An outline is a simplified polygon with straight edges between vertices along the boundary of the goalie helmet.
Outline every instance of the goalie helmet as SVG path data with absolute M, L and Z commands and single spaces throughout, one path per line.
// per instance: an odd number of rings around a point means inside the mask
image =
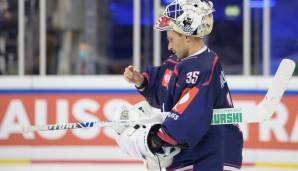
M 163 14 L 155 24 L 155 29 L 162 31 L 169 30 L 173 30 L 181 34 L 188 36 L 198 37 L 202 38 L 210 33 L 212 29 L 213 25 L 213 17 L 212 13 L 216 10 L 213 9 L 213 2 L 206 0 L 175 0 L 167 6 Z

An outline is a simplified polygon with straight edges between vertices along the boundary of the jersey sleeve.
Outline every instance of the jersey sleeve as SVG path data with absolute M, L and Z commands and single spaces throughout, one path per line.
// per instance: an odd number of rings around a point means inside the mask
M 216 56 L 213 61 L 209 67 L 193 67 L 196 66 L 193 62 L 189 62 L 189 65 L 186 64 L 179 69 L 179 68 L 175 71 L 175 75 L 171 81 L 171 86 L 176 86 L 172 90 L 174 95 L 173 99 L 177 99 L 162 126 L 163 132 L 164 134 L 160 133 L 159 135 L 161 139 L 172 142 L 172 144 L 186 144 L 189 148 L 193 147 L 200 142 L 209 129 L 212 117 L 212 113 L 216 96 L 215 90 L 217 81 L 215 81 L 216 74 L 214 74 L 218 69 L 218 59 Z M 199 71 L 198 68 L 205 68 Z

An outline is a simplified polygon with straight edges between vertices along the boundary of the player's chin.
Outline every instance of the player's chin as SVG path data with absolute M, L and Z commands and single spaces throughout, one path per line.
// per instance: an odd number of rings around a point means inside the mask
M 179 54 L 180 53 L 175 53 L 175 55 L 176 55 L 178 59 L 180 59 L 184 58 L 183 55 Z
M 176 52 L 173 52 L 173 54 L 179 58 L 180 55 Z

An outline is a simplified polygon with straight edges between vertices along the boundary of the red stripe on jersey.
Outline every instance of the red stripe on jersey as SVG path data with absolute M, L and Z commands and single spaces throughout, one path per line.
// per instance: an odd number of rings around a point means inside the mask
M 165 61 L 176 65 L 178 62 L 172 59 L 167 59 L 169 60 Z
M 149 80 L 149 74 L 144 72 L 144 73 L 141 74 L 147 79 L 148 82 Z
M 150 74 L 146 73 L 141 74 L 147 79 L 148 82 L 149 80 L 149 75 Z
M 215 67 L 215 66 L 218 61 L 218 56 L 216 55 L 213 62 L 212 67 L 211 73 L 209 77 L 208 81 L 205 82 L 201 85 L 204 86 L 208 86 L 210 83 L 212 79 Z
M 166 171 L 179 171 L 177 170 L 182 171 L 193 171 L 193 165 L 188 166 L 184 167 L 181 165 L 180 166 L 173 168 L 169 170 Z
M 178 144 L 177 141 L 172 138 L 160 129 L 157 133 L 157 136 L 162 140 L 172 145 L 177 145 Z
M 174 70 L 174 72 L 177 77 L 178 77 L 179 73 L 175 65 Z
M 228 166 L 233 167 L 239 169 L 242 167 L 234 164 L 228 163 L 224 163 L 224 166 Z
M 181 165 L 178 166 L 173 168 L 166 171 L 174 171 L 174 170 L 179 168 L 183 166 Z
M 199 88 L 195 87 L 192 88 L 188 90 L 184 90 L 182 91 L 186 93 L 179 99 L 179 100 L 173 108 L 172 110 L 178 113 L 178 114 L 182 114 L 189 105 L 193 100 L 196 95 L 198 94 L 199 90 Z

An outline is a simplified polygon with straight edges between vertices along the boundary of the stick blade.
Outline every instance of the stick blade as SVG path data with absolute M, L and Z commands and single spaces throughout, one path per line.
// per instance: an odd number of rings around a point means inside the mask
M 264 111 L 265 111 L 264 115 L 266 116 L 265 119 L 270 119 L 273 114 L 276 108 L 280 102 L 282 97 L 291 78 L 295 69 L 295 62 L 289 59 L 283 59 L 280 64 L 273 79 L 273 81 L 267 92 L 265 97 L 260 103 L 258 106 L 259 107 Z

